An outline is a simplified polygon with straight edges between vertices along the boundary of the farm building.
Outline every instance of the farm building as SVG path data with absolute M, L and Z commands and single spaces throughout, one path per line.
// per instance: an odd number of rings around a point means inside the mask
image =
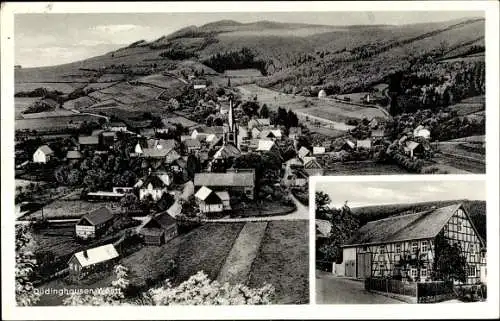
M 383 129 L 375 129 L 371 131 L 371 135 L 370 135 L 372 139 L 376 139 L 385 137 L 385 133 Z
M 302 135 L 302 128 L 300 127 L 290 127 L 289 132 L 289 138 L 292 139 L 298 139 L 298 137 Z
M 217 151 L 213 156 L 214 159 L 222 159 L 235 158 L 241 155 L 241 151 L 235 146 L 232 144 L 225 144 L 219 149 Z
M 303 161 L 305 157 L 309 156 L 311 154 L 310 149 L 309 151 L 306 147 L 302 146 L 299 150 L 298 153 L 298 157 Z
M 207 87 L 207 81 L 204 79 L 194 79 L 193 82 L 193 89 L 203 89 Z
M 318 98 L 323 99 L 321 98 L 326 98 L 327 96 L 325 90 L 321 89 L 318 94 Z
M 167 242 L 178 235 L 177 222 L 170 214 L 166 212 L 162 212 L 152 217 L 149 217 L 142 225 L 139 229 L 139 233 L 143 238 L 145 245 L 161 245 Z
M 113 221 L 113 214 L 110 209 L 105 207 L 102 207 L 82 216 L 75 226 L 75 233 L 78 238 L 85 239 L 91 239 L 96 238 L 101 235 L 112 225 Z
M 308 178 L 307 174 L 302 171 L 298 170 L 297 170 L 292 173 L 288 175 L 284 178 L 284 184 L 289 187 L 302 187 L 307 185 L 308 183 Z
M 343 246 L 343 262 L 335 268 L 338 274 L 350 277 L 362 278 L 373 277 L 387 277 L 402 278 L 403 280 L 424 282 L 431 279 L 433 264 L 436 253 L 435 245 L 438 235 L 442 235 L 451 244 L 457 244 L 466 260 L 467 284 L 475 284 L 480 282 L 480 274 L 485 244 L 479 235 L 462 203 L 448 206 L 413 214 L 395 216 L 367 223 L 356 232 Z
M 321 146 L 314 146 L 313 149 L 313 155 L 321 155 L 326 153 L 326 148 Z
M 185 140 L 183 143 L 186 150 L 189 153 L 195 152 L 201 150 L 201 144 L 199 140 L 190 138 L 190 139 Z
M 261 130 L 256 127 L 255 127 L 251 129 L 251 134 L 252 138 L 257 139 L 255 138 L 259 138 L 261 134 Z
M 321 176 L 324 174 L 324 170 L 320 164 L 318 162 L 315 157 L 311 157 L 309 158 L 305 158 L 304 163 L 304 169 L 306 173 L 310 176 Z
M 349 140 L 345 140 L 345 141 L 342 145 L 340 149 L 341 150 L 346 151 L 350 151 L 354 150 L 356 146 L 355 143 Z
M 54 156 L 54 152 L 50 147 L 46 145 L 42 145 L 34 152 L 33 157 L 33 162 L 36 163 L 46 163 L 50 161 Z
M 369 123 L 369 127 L 373 129 L 374 129 L 378 128 L 379 124 L 379 121 L 375 118 L 373 118 Z
M 278 149 L 278 148 L 274 142 L 273 140 L 267 140 L 261 139 L 258 141 L 258 145 L 256 150 L 260 152 L 264 152 L 277 151 Z
M 431 135 L 430 131 L 423 126 L 421 125 L 419 125 L 413 132 L 413 136 L 417 137 L 421 137 L 426 139 L 430 139 L 430 135 Z
M 268 118 L 257 118 L 249 120 L 247 126 L 249 130 L 250 130 L 254 128 L 263 128 L 268 127 L 272 124 L 270 124 L 270 119 Z
M 255 183 L 255 170 L 234 170 L 234 171 L 223 173 L 216 173 L 212 172 L 208 173 L 196 173 L 194 179 L 195 188 L 199 188 L 204 186 L 216 191 L 221 191 L 226 190 L 230 192 L 237 192 L 243 194 L 250 199 L 254 199 Z
M 99 191 L 95 192 L 91 192 L 87 193 L 86 198 L 87 200 L 92 201 L 114 201 L 118 202 L 124 195 L 124 193 L 120 193 L 112 191 L 113 192 L 105 191 Z
M 90 249 L 75 253 L 68 262 L 69 274 L 73 280 L 79 280 L 84 278 L 92 273 L 105 270 L 111 267 L 116 262 L 119 257 L 119 255 L 113 244 L 105 245 Z
M 213 126 L 211 127 L 203 126 L 201 127 L 195 128 L 191 133 L 191 138 L 194 139 L 203 140 L 201 139 L 206 139 L 207 136 L 212 135 L 218 136 L 221 137 L 223 136 L 225 131 L 223 126 Z
M 176 160 L 180 158 L 181 156 L 175 149 L 169 148 L 159 148 L 161 149 L 153 148 L 144 148 L 142 154 L 144 158 L 155 160 L 162 160 L 165 164 L 169 164 Z
M 78 139 L 78 144 L 82 147 L 97 147 L 99 144 L 99 136 L 95 136 L 91 135 L 93 136 L 79 136 Z
M 371 149 L 371 141 L 370 139 L 367 139 L 363 140 L 357 140 L 356 144 L 356 148 L 359 149 Z
M 406 143 L 404 149 L 405 153 L 411 157 L 417 157 L 421 155 L 425 152 L 425 149 L 422 144 L 412 141 L 406 141 Z
M 157 174 L 150 174 L 144 181 L 140 186 L 139 195 L 140 201 L 151 195 L 152 199 L 155 201 L 159 200 L 168 190 L 168 186 L 170 185 L 171 181 L 170 177 L 166 174 L 159 175 Z
M 127 131 L 127 127 L 125 123 L 121 122 L 110 122 L 107 127 L 108 127 L 108 130 L 116 132 L 123 131 Z
M 67 152 L 66 156 L 66 160 L 71 164 L 77 163 L 78 162 L 83 158 L 82 154 L 78 151 L 75 150 L 71 150 Z
M 282 138 L 282 134 L 280 129 L 265 129 L 263 130 L 262 130 L 259 136 L 262 139 L 268 139 L 279 140 Z
M 166 139 L 158 139 L 152 138 L 145 140 L 141 140 L 136 144 L 135 149 L 135 153 L 142 154 L 144 149 L 174 149 L 178 147 L 178 142 L 172 139 L 164 140 Z
M 106 131 L 101 134 L 101 141 L 103 146 L 111 146 L 117 141 L 117 137 L 116 132 L 112 131 Z
M 205 214 L 215 213 L 219 213 L 224 211 L 230 209 L 230 199 L 229 195 L 227 191 L 221 191 L 215 192 L 203 185 L 195 194 L 195 198 L 199 207 L 201 212 Z

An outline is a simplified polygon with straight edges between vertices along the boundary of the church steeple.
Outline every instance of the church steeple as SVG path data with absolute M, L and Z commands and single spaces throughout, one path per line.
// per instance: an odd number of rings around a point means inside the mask
M 238 146 L 237 141 L 238 129 L 234 119 L 233 100 L 231 96 L 229 102 L 230 104 L 228 114 L 228 129 L 225 135 L 224 143 L 227 144 L 233 144 L 234 146 Z

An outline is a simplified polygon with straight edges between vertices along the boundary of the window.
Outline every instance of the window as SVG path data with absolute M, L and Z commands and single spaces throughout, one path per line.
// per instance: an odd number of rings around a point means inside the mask
M 381 275 L 384 275 L 385 273 L 385 266 L 386 265 L 382 264 L 381 263 L 380 268 Z
M 411 276 L 413 277 L 417 277 L 417 270 L 415 268 L 411 268 L 410 273 Z
M 457 225 L 457 230 L 458 232 L 462 231 L 462 225 L 459 221 Z
M 469 265 L 468 270 L 468 276 L 471 277 L 475 277 L 476 275 L 476 270 L 475 265 Z
M 416 253 L 418 250 L 418 244 L 417 242 L 413 242 L 412 245 L 412 253 Z
M 425 267 L 423 268 L 421 268 L 420 275 L 421 277 L 426 278 L 427 276 L 427 268 Z
M 428 241 L 422 241 L 422 251 L 423 253 L 427 253 L 428 251 Z
M 476 259 L 475 254 L 471 254 L 470 257 L 470 262 L 471 262 L 475 263 L 476 261 Z
M 382 245 L 380 246 L 379 247 L 379 251 L 382 255 L 384 252 L 384 246 Z
M 401 244 L 396 244 L 395 248 L 395 252 L 397 253 L 401 253 Z

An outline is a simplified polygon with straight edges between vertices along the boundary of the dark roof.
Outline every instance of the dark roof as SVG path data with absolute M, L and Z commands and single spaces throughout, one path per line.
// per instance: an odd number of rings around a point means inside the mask
M 441 231 L 444 226 L 458 209 L 463 208 L 461 204 L 455 204 L 444 207 L 414 214 L 394 216 L 379 220 L 370 222 L 360 228 L 343 246 L 351 246 L 369 244 L 382 244 L 410 240 L 434 238 Z
M 123 122 L 110 122 L 109 125 L 111 127 L 126 127 L 126 124 Z
M 162 228 L 167 228 L 175 224 L 176 224 L 176 220 L 166 211 L 165 211 L 155 215 L 155 216 L 149 219 L 143 226 L 143 228 L 147 228 L 149 224 L 153 221 L 157 222 Z
M 153 188 L 161 188 L 169 186 L 157 175 L 152 174 L 154 175 L 149 175 L 144 182 L 143 187 L 147 187 L 150 183 L 152 184 Z
M 213 126 L 209 127 L 207 126 L 203 126 L 195 129 L 198 133 L 213 134 L 223 134 L 224 132 L 224 126 Z
M 188 139 L 183 142 L 186 147 L 192 147 L 197 148 L 201 147 L 201 144 L 199 140 L 195 139 Z
M 92 225 L 96 225 L 101 224 L 110 220 L 113 219 L 113 214 L 109 208 L 105 207 L 101 207 L 101 208 L 95 210 L 83 216 L 78 223 L 78 225 L 81 221 L 81 220 L 85 219 L 91 223 Z
M 230 173 L 196 173 L 194 179 L 194 186 L 222 186 L 253 187 L 255 184 L 255 172 L 232 172 Z

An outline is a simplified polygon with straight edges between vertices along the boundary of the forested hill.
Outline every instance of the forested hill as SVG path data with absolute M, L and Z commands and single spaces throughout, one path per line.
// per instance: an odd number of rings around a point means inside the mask
M 300 24 L 260 21 L 252 23 L 241 23 L 229 20 L 218 21 L 200 26 L 189 26 L 150 42 L 139 40 L 128 46 L 100 56 L 73 63 L 53 67 L 16 69 L 16 82 L 74 80 L 78 77 L 88 80 L 99 76 L 98 72 L 122 72 L 143 74 L 174 70 L 187 64 L 211 71 L 222 72 L 226 69 L 247 68 L 257 68 L 266 76 L 257 84 L 289 92 L 304 92 L 312 87 L 324 88 L 330 94 L 363 90 L 371 85 L 387 80 L 388 76 L 398 71 L 410 71 L 418 74 L 420 69 L 437 71 L 438 75 L 448 72 L 434 66 L 459 60 L 470 62 L 484 61 L 484 19 L 477 18 L 425 24 L 357 26 L 339 26 Z
M 451 200 L 447 201 L 443 201 L 425 202 L 413 204 L 397 204 L 374 206 L 351 208 L 352 213 L 360 220 L 360 224 L 363 225 L 371 221 L 382 219 L 392 216 L 408 214 L 420 212 L 428 210 L 434 206 L 438 207 L 442 207 L 457 203 L 462 203 L 469 214 L 481 237 L 486 238 L 486 201 L 474 200 Z

